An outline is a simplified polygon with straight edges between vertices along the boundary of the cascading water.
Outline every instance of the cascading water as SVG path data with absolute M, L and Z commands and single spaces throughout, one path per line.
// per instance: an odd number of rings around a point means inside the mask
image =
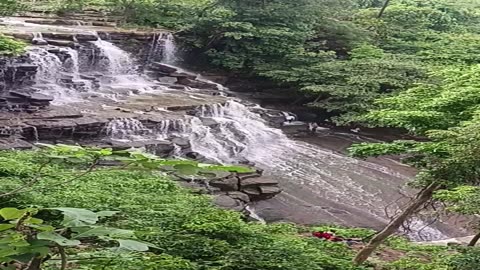
M 170 33 L 166 34 L 162 34 L 161 38 L 164 44 L 163 52 L 162 56 L 163 56 L 162 62 L 168 64 L 175 64 L 176 61 L 177 63 L 177 58 L 176 54 L 177 52 L 177 48 L 175 43 L 174 36 Z
M 68 70 L 75 78 L 79 78 L 80 70 L 79 65 L 80 67 L 79 60 L 79 55 L 78 51 L 71 48 L 65 48 L 65 49 L 67 53 L 70 57 L 68 59 L 65 64 L 66 65 Z
M 53 104 L 60 105 L 66 103 L 82 101 L 78 92 L 74 89 L 68 87 L 60 83 L 61 77 L 63 73 L 71 73 L 76 67 L 69 68 L 65 66 L 57 55 L 50 52 L 46 48 L 38 47 L 33 47 L 29 49 L 28 53 L 32 63 L 38 66 L 38 68 L 35 79 L 36 83 L 34 86 L 39 92 L 48 95 L 53 96 L 54 98 Z M 74 67 L 76 64 L 74 58 L 71 63 Z
M 358 160 L 327 151 L 310 144 L 289 139 L 281 130 L 269 127 L 265 121 L 243 104 L 230 100 L 224 105 L 205 106 L 200 108 L 198 117 L 187 117 L 182 124 L 182 129 L 177 129 L 176 136 L 181 135 L 190 141 L 193 151 L 199 153 L 210 160 L 221 163 L 238 163 L 246 160 L 255 162 L 257 166 L 265 170 L 266 175 L 279 179 L 285 190 L 278 198 L 284 204 L 310 205 L 312 214 L 320 215 L 330 222 L 334 221 L 345 224 L 358 223 L 368 226 L 375 224 L 389 222 L 385 215 L 385 206 L 399 195 L 395 192 L 402 186 L 388 179 L 395 179 L 403 183 L 407 180 L 406 177 L 387 168 L 373 163 Z M 438 230 L 427 228 L 422 236 L 429 240 L 444 237 Z M 162 137 L 171 132 L 170 125 L 166 125 L 161 129 Z M 216 125 L 206 126 L 202 120 L 206 118 L 216 121 Z M 414 233 L 410 236 L 415 239 L 419 239 L 418 235 Z M 319 209 L 318 203 L 320 199 L 324 206 Z M 418 228 L 421 221 L 417 221 Z
M 154 132 L 158 139 L 165 139 L 172 135 L 179 135 L 183 134 L 187 132 L 187 128 L 188 122 L 183 119 L 177 119 L 175 120 L 164 120 L 159 123 L 156 127 L 154 131 Z
M 104 58 L 100 60 L 100 64 L 105 72 L 112 75 L 121 75 L 130 74 L 133 72 L 134 62 L 128 53 L 114 45 L 113 43 L 98 39 L 97 41 L 93 41 L 96 47 L 100 49 L 101 54 Z
M 145 135 L 150 133 L 151 131 L 147 128 L 138 120 L 130 118 L 122 118 L 116 119 L 110 121 L 107 125 L 105 129 L 106 134 L 113 139 L 118 140 L 133 140 L 138 139 Z
M 120 96 L 130 95 L 135 92 L 147 92 L 152 90 L 155 83 L 137 72 L 135 68 L 135 62 L 131 55 L 117 46 L 110 42 L 99 39 L 99 40 L 92 42 L 100 51 L 99 60 L 99 65 L 102 71 L 109 75 L 107 80 L 102 81 L 104 91 L 105 90 L 110 90 L 110 93 L 105 93 L 106 96 L 112 99 L 116 99 Z
M 45 41 L 41 32 L 37 32 L 33 34 L 33 36 L 32 43 L 37 44 L 41 43 L 45 43 L 47 41 Z
M 62 62 L 58 56 L 50 52 L 46 49 L 41 47 L 32 47 L 28 53 L 34 64 L 38 66 L 36 77 L 37 82 L 38 81 L 51 83 L 56 81 L 59 75 L 62 70 Z

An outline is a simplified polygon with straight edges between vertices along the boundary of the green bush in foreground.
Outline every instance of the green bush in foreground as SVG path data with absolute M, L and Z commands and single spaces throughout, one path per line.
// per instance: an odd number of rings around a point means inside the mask
M 259 269 L 324 270 L 352 270 L 365 268 L 352 266 L 350 262 L 353 254 L 345 245 L 322 241 L 313 238 L 299 236 L 299 229 L 293 225 L 284 224 L 272 225 L 249 224 L 243 221 L 240 214 L 219 209 L 213 206 L 208 196 L 193 194 L 162 174 L 145 171 L 120 170 L 109 168 L 97 170 L 65 185 L 54 185 L 61 180 L 70 178 L 76 171 L 59 165 L 51 165 L 42 170 L 42 180 L 29 191 L 0 201 L 0 206 L 21 207 L 71 207 L 88 209 L 92 211 L 120 211 L 119 215 L 109 219 L 104 226 L 133 230 L 140 241 L 145 241 L 157 247 L 150 253 L 136 255 L 116 254 L 108 251 L 86 250 L 69 250 L 69 258 L 75 269 L 226 269 L 255 270 Z M 0 190 L 7 190 L 25 183 L 39 168 L 33 152 L 0 152 Z M 50 263 L 49 269 L 58 269 L 58 264 Z
M 303 270 L 364 270 L 368 269 L 391 270 L 463 270 L 476 269 L 478 249 L 450 250 L 446 247 L 416 246 L 399 237 L 391 238 L 373 259 L 372 264 L 356 268 L 351 262 L 355 251 L 344 244 L 323 241 L 309 236 L 310 231 L 335 230 L 341 236 L 355 238 L 369 238 L 374 231 L 357 228 L 351 229 L 332 226 L 321 226 L 307 228 L 285 223 L 265 225 L 244 222 L 239 213 L 218 209 L 213 205 L 209 196 L 196 194 L 179 186 L 168 176 L 159 172 L 141 169 L 99 168 L 66 184 L 59 184 L 83 171 L 81 166 L 50 163 L 41 170 L 41 181 L 24 192 L 7 197 L 0 197 L 0 209 L 5 207 L 30 208 L 49 208 L 66 207 L 87 209 L 94 212 L 105 211 L 115 211 L 116 215 L 103 219 L 98 226 L 126 230 L 136 233 L 131 237 L 152 247 L 148 252 L 120 252 L 114 249 L 105 249 L 106 244 L 99 239 L 93 239 L 81 248 L 71 246 L 66 251 L 68 258 L 68 269 L 97 270 L 141 269 L 148 270 Z M 0 152 L 0 191 L 12 190 L 28 183 L 38 173 L 43 161 L 35 152 L 5 152 Z M 55 270 L 60 269 L 60 259 L 55 255 L 40 269 Z M 383 261 L 382 252 L 388 255 L 395 254 L 391 263 Z M 55 222 L 48 216 L 38 216 L 50 223 Z M 111 248 L 118 245 L 112 242 Z
M 22 54 L 25 50 L 26 44 L 20 41 L 15 40 L 11 38 L 4 36 L 0 34 L 0 55 L 17 55 Z

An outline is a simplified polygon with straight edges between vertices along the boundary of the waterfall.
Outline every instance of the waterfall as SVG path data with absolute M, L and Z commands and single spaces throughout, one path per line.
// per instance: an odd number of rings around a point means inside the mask
M 35 32 L 37 33 L 33 33 L 33 36 L 32 43 L 37 44 L 42 43 L 46 43 L 46 41 L 45 41 L 41 32 Z
M 170 33 L 167 34 L 165 34 L 161 35 L 161 39 L 163 40 L 164 46 L 163 51 L 163 55 L 162 53 L 163 58 L 162 62 L 168 64 L 174 64 L 177 60 L 176 52 L 177 54 L 177 48 L 175 43 L 174 36 Z
M 184 134 L 188 131 L 187 127 L 189 123 L 184 119 L 168 120 L 169 119 L 161 121 L 158 125 L 157 123 L 157 125 L 154 131 L 154 132 L 158 139 L 165 139 L 172 135 L 177 135 Z
M 266 224 L 266 221 L 258 215 L 252 207 L 247 205 L 245 209 L 249 214 L 250 217 L 256 220 L 262 224 Z
M 48 52 L 48 50 L 44 48 L 40 47 L 34 47 L 29 50 L 29 56 L 33 63 L 38 66 L 38 70 L 36 76 L 36 80 L 39 81 L 53 83 L 51 82 L 56 82 L 60 72 L 62 71 L 62 62 L 58 56 L 52 53 Z
M 159 53 L 162 49 L 163 44 L 165 43 L 162 38 L 162 34 L 160 34 L 154 33 L 152 37 L 152 41 L 151 43 L 149 52 L 147 57 L 147 61 L 152 62 L 156 61 L 158 57 Z
M 29 48 L 28 54 L 33 64 L 37 65 L 38 69 L 36 75 L 34 88 L 39 92 L 46 95 L 53 96 L 54 98 L 53 104 L 58 105 L 68 103 L 81 101 L 82 100 L 78 92 L 74 89 L 70 88 L 63 84 L 59 83 L 62 77 L 63 72 L 68 71 L 68 70 L 57 55 L 50 52 L 46 49 L 41 47 Z
M 142 124 L 139 120 L 130 118 L 117 118 L 119 119 L 114 119 L 110 121 L 107 125 L 105 129 L 105 133 L 113 139 L 120 140 L 135 140 L 142 136 L 152 132 Z
M 113 75 L 118 75 L 129 74 L 133 72 L 134 62 L 128 53 L 112 43 L 100 39 L 91 42 L 96 45 L 95 46 L 100 49 L 102 58 L 100 64 L 106 73 Z
M 72 74 L 75 78 L 79 78 L 80 71 L 79 64 L 79 56 L 78 51 L 75 50 L 71 48 L 65 48 L 65 49 L 67 53 L 70 57 L 69 58 L 66 62 L 65 64 L 67 65 L 68 72 L 72 73 Z
M 247 160 L 255 163 L 257 167 L 264 169 L 266 176 L 278 179 L 285 190 L 278 198 L 284 203 L 295 205 L 308 205 L 320 213 L 331 222 L 334 221 L 346 224 L 357 222 L 368 224 L 386 223 L 390 221 L 385 217 L 385 205 L 399 197 L 396 191 L 402 186 L 394 182 L 407 182 L 407 177 L 380 165 L 347 157 L 304 142 L 291 140 L 279 129 L 272 128 L 257 114 L 251 111 L 259 107 L 252 108 L 230 99 L 226 104 L 218 104 L 200 107 L 196 116 L 170 122 L 165 120 L 153 133 L 160 138 L 166 138 L 170 134 L 188 139 L 194 152 L 198 153 L 210 160 L 224 164 L 241 163 Z M 445 237 L 441 232 L 429 227 L 423 230 L 422 236 L 429 240 Z M 413 239 L 418 239 L 418 235 L 414 233 L 410 235 Z M 322 206 L 318 206 L 318 200 L 322 200 Z M 393 204 L 398 209 L 402 205 Z M 205 125 L 206 119 L 211 125 Z

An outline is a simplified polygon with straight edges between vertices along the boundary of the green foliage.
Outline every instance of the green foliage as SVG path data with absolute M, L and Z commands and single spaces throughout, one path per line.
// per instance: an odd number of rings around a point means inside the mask
M 0 0 L 0 16 L 7 16 L 12 15 L 16 13 L 25 9 L 26 7 L 24 4 L 16 0 Z M 1 45 L 0 47 L 1 49 Z
M 478 265 L 480 264 L 480 249 L 476 248 L 467 248 L 469 249 L 465 249 L 459 254 L 451 257 L 448 263 L 448 270 L 474 270 L 478 269 Z
M 118 250 L 127 251 L 148 251 L 150 244 L 137 241 L 133 231 L 104 227 L 97 225 L 100 217 L 110 216 L 115 213 L 99 212 L 95 213 L 88 210 L 74 208 L 30 209 L 2 208 L 0 211 L 1 222 L 0 220 L 0 264 L 7 264 L 28 265 L 37 260 L 42 262 L 57 254 L 64 254 L 64 247 L 77 247 L 81 245 L 88 246 L 94 237 L 103 241 L 94 243 L 97 247 L 112 241 L 118 242 Z M 44 211 L 57 211 L 63 213 L 63 219 L 60 223 L 56 222 L 55 217 L 51 218 L 49 224 L 34 216 Z M 61 259 L 66 263 L 66 258 Z
M 443 129 L 457 125 L 463 121 L 470 120 L 476 114 L 476 110 L 479 103 L 478 96 L 478 87 L 479 83 L 478 78 L 479 66 L 475 65 L 466 67 L 462 66 L 449 68 L 433 73 L 434 76 L 443 79 L 433 84 L 421 84 L 397 95 L 390 98 L 385 98 L 378 101 L 379 109 L 370 112 L 363 117 L 364 121 L 379 126 L 401 127 L 420 134 L 432 129 Z
M 7 37 L 0 34 L 0 55 L 17 55 L 22 54 L 25 50 L 26 44 L 23 42 L 15 40 L 12 38 Z
M 92 209 L 98 215 L 105 215 L 105 211 L 119 211 L 117 215 L 110 217 L 104 221 L 103 227 L 134 231 L 138 240 L 156 246 L 150 253 L 142 255 L 114 255 L 105 251 L 71 250 L 69 258 L 78 269 L 138 269 L 139 261 L 144 269 L 238 269 L 251 270 L 255 269 L 276 270 L 281 269 L 304 270 L 310 269 L 359 270 L 364 268 L 352 266 L 350 262 L 352 252 L 343 244 L 325 242 L 318 239 L 299 236 L 299 230 L 295 226 L 287 224 L 265 225 L 244 223 L 240 214 L 216 208 L 208 196 L 195 194 L 178 186 L 165 175 L 138 167 L 133 167 L 129 170 L 98 169 L 61 187 L 56 185 L 58 178 L 79 174 L 72 167 L 79 169 L 75 164 L 47 164 L 42 181 L 38 183 L 38 188 L 19 194 L 1 203 L 19 208 L 34 205 L 40 208 L 56 208 L 59 204 L 67 215 L 67 219 L 60 219 L 56 224 L 61 223 L 75 225 L 94 222 L 96 218 L 90 212 L 72 211 L 68 208 Z M 0 189 L 20 184 L 24 181 L 21 175 L 34 173 L 38 168 L 40 160 L 33 152 L 0 152 L 0 161 L 13 163 L 2 172 Z M 107 231 L 95 228 L 90 230 L 74 231 L 73 237 L 95 235 Z M 123 235 L 122 231 L 110 229 L 107 232 Z M 132 246 L 129 242 L 121 241 L 123 246 Z M 75 222 L 71 223 L 71 217 L 76 217 Z M 142 250 L 140 245 L 132 245 Z
M 480 188 L 471 186 L 462 186 L 449 190 L 443 190 L 439 192 L 435 196 L 435 198 L 444 202 L 447 203 L 449 210 L 459 213 L 470 215 L 480 214 L 480 207 L 479 209 L 480 201 Z

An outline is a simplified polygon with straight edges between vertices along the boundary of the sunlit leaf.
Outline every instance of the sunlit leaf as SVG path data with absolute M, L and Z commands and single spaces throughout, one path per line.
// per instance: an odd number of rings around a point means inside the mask
M 40 240 L 48 240 L 56 243 L 61 246 L 76 246 L 80 244 L 81 242 L 77 240 L 71 240 L 64 237 L 56 233 L 52 232 L 42 232 L 38 234 L 37 237 Z
M 27 214 L 27 210 L 23 209 L 24 210 L 20 210 L 15 208 L 2 208 L 4 209 L 0 209 L 0 215 L 3 219 L 8 220 L 12 220 L 21 218 L 26 212 Z

